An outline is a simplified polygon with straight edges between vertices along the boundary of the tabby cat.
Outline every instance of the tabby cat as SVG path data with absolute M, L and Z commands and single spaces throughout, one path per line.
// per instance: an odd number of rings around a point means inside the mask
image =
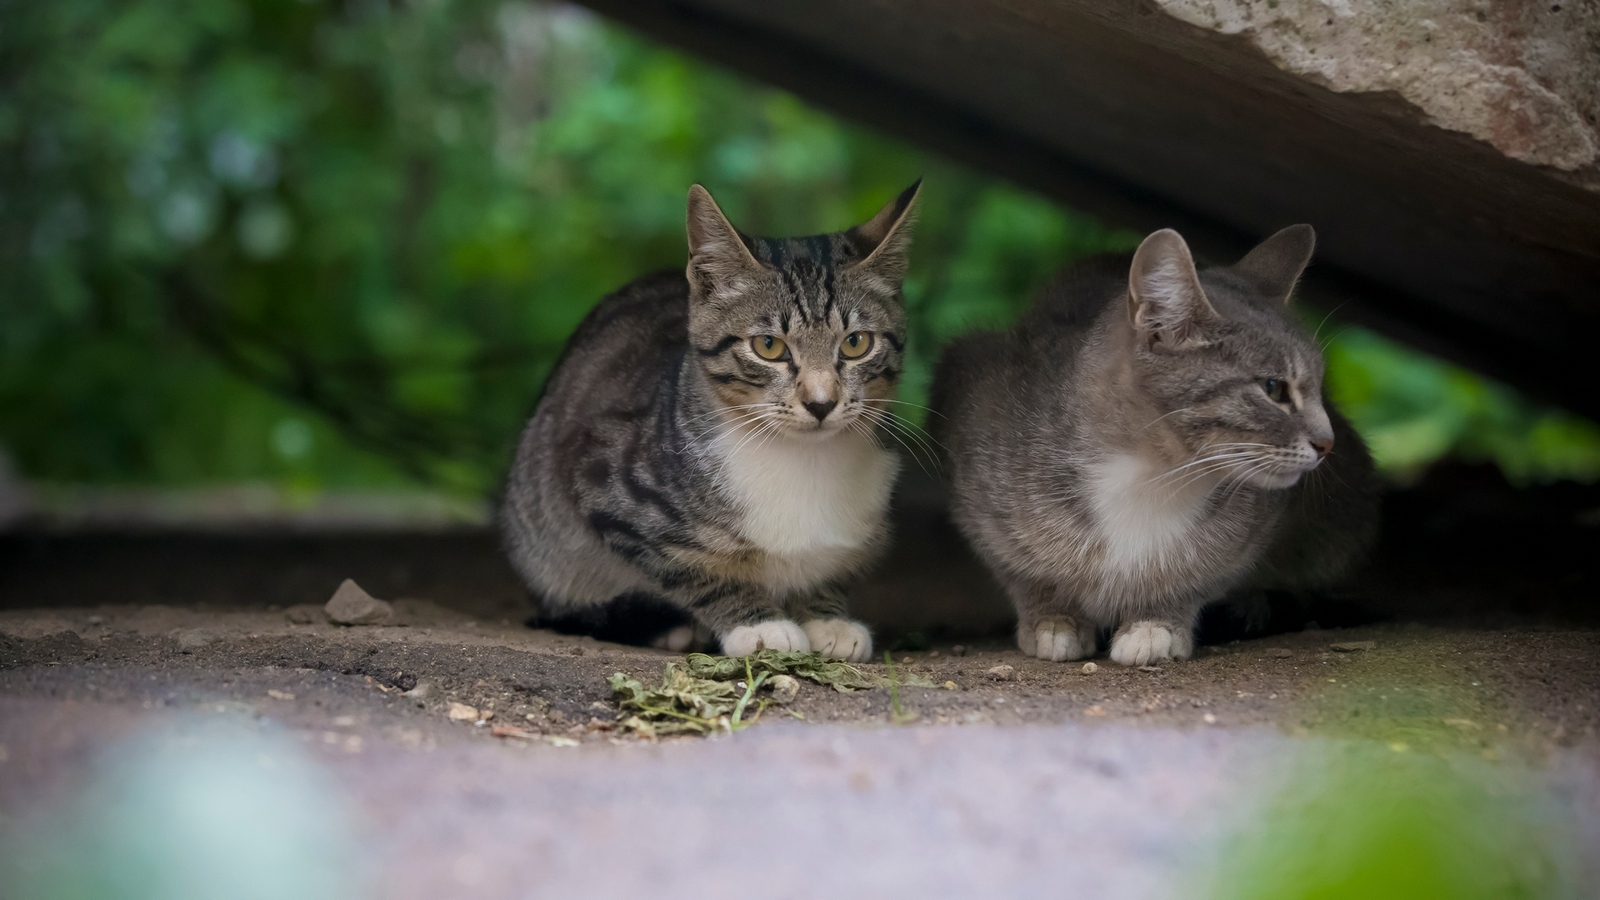
M 1314 588 L 1343 576 L 1367 550 L 1376 532 L 1376 493 L 1370 458 L 1362 441 L 1323 395 L 1323 354 L 1287 308 L 1288 297 L 1313 253 L 1314 231 L 1302 224 L 1277 232 L 1233 266 L 1197 272 L 1186 242 L 1171 229 L 1147 236 L 1131 259 L 1103 260 L 1066 272 L 1011 331 L 965 336 L 946 350 L 936 373 L 934 423 L 949 454 L 953 516 L 967 538 L 1005 587 L 1018 612 L 1017 644 L 1027 654 L 1060 662 L 1092 655 L 1100 628 L 1112 629 L 1110 657 L 1127 666 L 1190 656 L 1201 607 L 1237 588 Z
M 686 272 L 643 277 L 601 301 L 571 337 L 518 447 L 500 518 L 513 565 L 540 601 L 546 620 L 566 628 L 682 650 L 699 634 L 713 636 L 730 656 L 765 648 L 816 652 L 859 662 L 871 654 L 870 632 L 848 616 L 847 593 L 886 545 L 888 501 L 900 461 L 880 440 L 902 370 L 906 326 L 902 291 L 918 182 L 862 225 L 834 234 L 785 239 L 756 238 L 737 232 L 702 186 L 691 187 L 688 203 L 689 260 Z

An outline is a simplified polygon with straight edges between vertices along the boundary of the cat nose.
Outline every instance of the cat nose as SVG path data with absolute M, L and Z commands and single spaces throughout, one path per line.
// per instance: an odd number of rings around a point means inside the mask
M 833 400 L 825 401 L 807 401 L 803 405 L 819 422 L 825 419 L 830 412 L 836 407 L 837 403 Z
M 1316 439 L 1309 441 L 1319 459 L 1324 458 L 1330 453 L 1334 445 L 1334 438 L 1331 436 Z

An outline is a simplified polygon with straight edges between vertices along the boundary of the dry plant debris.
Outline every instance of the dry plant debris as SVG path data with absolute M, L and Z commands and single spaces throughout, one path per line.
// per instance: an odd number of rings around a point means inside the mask
M 619 707 L 621 726 L 649 738 L 682 733 L 733 732 L 752 725 L 767 707 L 793 698 L 799 685 L 788 683 L 800 677 L 845 693 L 892 685 L 931 687 L 932 683 L 918 675 L 892 681 L 817 653 L 764 650 L 747 657 L 714 656 L 696 653 L 667 665 L 661 685 L 653 688 L 619 671 L 608 679 Z M 757 696 L 765 688 L 768 696 Z

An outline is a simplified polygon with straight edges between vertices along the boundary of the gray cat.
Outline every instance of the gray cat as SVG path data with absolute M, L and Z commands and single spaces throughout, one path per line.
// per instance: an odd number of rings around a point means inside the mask
M 902 370 L 905 328 L 903 286 L 917 184 L 864 224 L 839 233 L 794 239 L 751 238 L 737 231 L 698 184 L 688 194 L 688 272 L 643 277 L 600 302 L 570 339 L 518 447 L 502 511 L 503 533 L 512 562 L 549 615 L 606 626 L 610 634 L 669 625 L 654 643 L 677 651 L 690 645 L 698 625 L 733 656 L 765 649 L 812 651 L 858 662 L 871 656 L 871 635 L 847 613 L 847 590 L 886 546 L 888 501 L 900 461 L 880 441 Z
M 949 453 L 953 516 L 964 534 L 1005 587 L 1019 613 L 1018 646 L 1027 654 L 1060 662 L 1094 654 L 1099 627 L 1114 628 L 1109 656 L 1125 666 L 1190 657 L 1199 610 L 1235 588 L 1312 588 L 1336 580 L 1360 560 L 1376 534 L 1376 491 L 1370 456 L 1359 437 L 1323 396 L 1323 355 L 1286 308 L 1289 295 L 1313 252 L 1314 231 L 1300 224 L 1276 233 L 1232 266 L 1197 272 L 1185 241 L 1171 229 L 1149 235 L 1131 258 L 1082 266 L 1065 274 L 1011 331 L 962 337 L 946 351 L 936 372 L 934 424 Z

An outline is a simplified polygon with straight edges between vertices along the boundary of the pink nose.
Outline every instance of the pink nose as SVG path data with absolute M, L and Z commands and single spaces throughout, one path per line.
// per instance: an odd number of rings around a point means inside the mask
M 1334 446 L 1334 437 L 1330 437 L 1309 441 L 1315 451 L 1319 459 L 1324 458 L 1330 453 Z

